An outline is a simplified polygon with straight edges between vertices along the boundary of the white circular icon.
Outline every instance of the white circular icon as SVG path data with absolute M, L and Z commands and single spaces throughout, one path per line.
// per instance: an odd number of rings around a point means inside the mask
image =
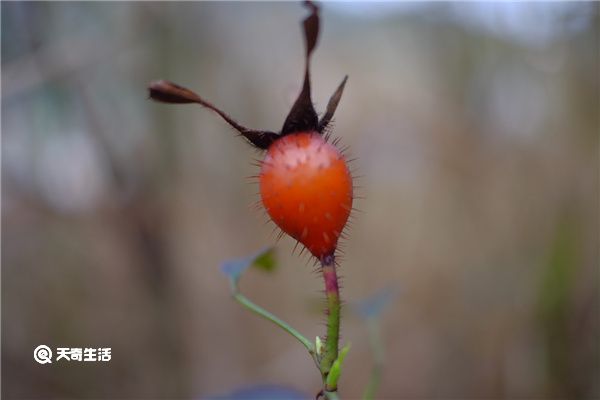
M 48 346 L 44 345 L 39 345 L 34 351 L 34 358 L 38 363 L 43 364 L 52 363 L 52 352 L 50 348 Z

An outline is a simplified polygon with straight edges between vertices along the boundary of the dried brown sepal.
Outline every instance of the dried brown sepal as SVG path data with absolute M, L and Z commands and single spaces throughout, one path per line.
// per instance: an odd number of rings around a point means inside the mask
M 313 105 L 311 97 L 310 70 L 310 58 L 318 40 L 319 30 L 319 8 L 313 3 L 306 0 L 305 5 L 310 9 L 311 13 L 303 22 L 304 35 L 306 48 L 305 59 L 305 72 L 303 86 L 302 90 L 294 104 L 284 123 L 281 133 L 283 135 L 303 131 L 317 130 L 318 126 L 318 117 Z
M 305 1 L 304 5 L 310 9 L 311 13 L 303 22 L 304 31 L 305 35 L 306 47 L 306 55 L 307 61 L 316 46 L 318 38 L 319 32 L 320 23 L 319 16 L 319 8 L 311 1 Z
M 220 116 L 231 126 L 235 129 L 251 143 L 256 147 L 262 149 L 267 149 L 271 143 L 279 137 L 278 133 L 267 131 L 262 131 L 250 129 L 241 125 L 227 114 L 189 89 L 166 80 L 158 80 L 150 83 L 148 87 L 150 98 L 156 101 L 172 104 L 188 104 L 195 103 L 207 108 L 215 112 Z
M 339 102 L 341 98 L 348 76 L 346 75 L 334 93 L 329 100 L 325 113 L 319 122 L 318 132 L 322 133 L 327 127 L 331 121 L 336 110 Z
M 308 131 L 316 131 L 322 134 L 326 131 L 332 119 L 343 92 L 347 77 L 345 77 L 330 99 L 325 113 L 319 122 L 317 114 L 313 106 L 311 95 L 310 70 L 310 58 L 317 44 L 319 33 L 319 8 L 311 1 L 304 1 L 311 14 L 303 20 L 303 27 L 305 43 L 305 69 L 303 86 L 301 91 L 286 119 L 280 134 L 274 132 L 254 130 L 242 126 L 227 114 L 189 89 L 166 80 L 153 81 L 148 87 L 150 98 L 156 101 L 173 104 L 186 104 L 195 103 L 210 109 L 215 112 L 257 148 L 266 149 L 281 136 L 297 132 Z
M 149 93 L 149 97 L 153 100 L 165 103 L 174 104 L 185 104 L 202 102 L 202 99 L 197 94 L 190 90 L 167 80 L 158 80 L 150 83 L 148 87 Z

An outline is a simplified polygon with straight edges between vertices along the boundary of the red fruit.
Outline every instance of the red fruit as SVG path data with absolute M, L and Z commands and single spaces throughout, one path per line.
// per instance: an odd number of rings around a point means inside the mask
M 335 146 L 325 141 L 321 134 L 313 131 L 289 134 L 278 139 L 270 145 L 261 168 L 259 179 L 262 202 L 272 220 L 285 232 L 300 242 L 316 257 L 320 259 L 334 254 L 338 240 L 350 214 L 352 208 L 353 196 L 352 178 L 343 155 Z
M 334 262 L 334 255 L 338 241 L 352 209 L 353 193 L 352 177 L 347 167 L 345 158 L 334 145 L 328 143 L 322 136 L 328 130 L 342 95 L 347 79 L 346 75 L 329 100 L 325 111 L 320 118 L 314 108 L 311 96 L 310 69 L 310 58 L 316 46 L 319 33 L 319 18 L 318 7 L 309 1 L 305 1 L 311 13 L 302 23 L 306 48 L 304 59 L 305 63 L 304 80 L 301 91 L 286 118 L 280 132 L 250 129 L 238 123 L 226 113 L 187 88 L 164 80 L 152 82 L 149 86 L 149 97 L 157 101 L 174 104 L 198 104 L 215 112 L 254 146 L 267 152 L 259 177 L 262 202 L 271 218 L 283 231 L 299 241 L 325 266 L 331 267 Z

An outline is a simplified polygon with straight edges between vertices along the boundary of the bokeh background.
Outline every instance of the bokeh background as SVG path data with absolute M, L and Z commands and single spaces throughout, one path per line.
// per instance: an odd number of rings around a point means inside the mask
M 161 105 L 147 100 L 146 84 L 162 77 L 190 87 L 250 127 L 278 130 L 300 88 L 303 67 L 300 22 L 307 12 L 297 3 L 154 3 L 2 2 L 2 398 L 132 398 L 200 398 L 259 383 L 284 384 L 314 395 L 321 384 L 317 370 L 298 342 L 233 303 L 219 266 L 223 260 L 245 256 L 274 243 L 273 227 L 253 206 L 258 188 L 244 177 L 257 174 L 251 160 L 260 156 L 214 115 L 198 107 Z M 345 74 L 350 78 L 336 115 L 335 134 L 351 147 L 361 189 L 341 268 L 344 299 L 350 304 L 389 286 L 400 293 L 381 320 L 386 361 L 378 398 L 555 398 L 599 398 L 599 256 L 598 251 L 599 3 L 485 3 L 324 3 L 320 42 L 313 58 L 313 98 L 320 111 Z M 285 237 L 276 245 L 281 268 L 271 276 L 253 270 L 242 281 L 243 292 L 311 337 L 323 333 L 323 317 L 316 312 L 322 284 L 309 259 L 290 254 L 294 243 Z M 342 340 L 353 342 L 340 383 L 344 399 L 361 397 L 372 363 L 365 325 L 346 308 Z M 112 347 L 110 363 L 37 365 L 32 350 L 41 343 L 54 347 Z

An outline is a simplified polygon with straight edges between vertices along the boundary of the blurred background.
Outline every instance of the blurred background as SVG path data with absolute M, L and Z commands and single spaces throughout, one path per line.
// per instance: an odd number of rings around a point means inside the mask
M 227 259 L 245 256 L 274 243 L 273 224 L 252 207 L 258 187 L 245 179 L 258 171 L 251 161 L 260 156 L 216 116 L 198 107 L 155 104 L 147 99 L 147 82 L 165 78 L 196 90 L 247 126 L 278 131 L 301 86 L 303 45 L 299 21 L 308 13 L 297 3 L 206 3 L 2 2 L 2 397 L 8 399 L 125 398 L 199 398 L 258 383 L 282 384 L 314 395 L 320 387 L 320 375 L 303 349 L 294 339 L 233 303 L 219 265 Z M 599 64 L 599 5 L 595 3 L 324 3 L 321 36 L 312 64 L 313 98 L 320 112 L 345 74 L 350 78 L 336 115 L 335 135 L 350 147 L 361 190 L 341 269 L 344 298 L 349 304 L 391 285 L 401 293 L 381 320 L 386 362 L 378 398 L 560 398 L 579 399 L 600 397 L 598 208 Z M 322 281 L 307 257 L 290 254 L 294 243 L 285 237 L 276 246 L 281 267 L 272 277 L 253 270 L 241 281 L 242 292 L 311 337 L 324 333 L 323 318 L 314 308 L 321 298 Z M 365 325 L 347 310 L 343 319 L 342 340 L 352 342 L 340 385 L 343 398 L 361 397 L 372 363 Z M 40 343 L 54 347 L 112 347 L 111 362 L 35 364 L 31 353 Z

